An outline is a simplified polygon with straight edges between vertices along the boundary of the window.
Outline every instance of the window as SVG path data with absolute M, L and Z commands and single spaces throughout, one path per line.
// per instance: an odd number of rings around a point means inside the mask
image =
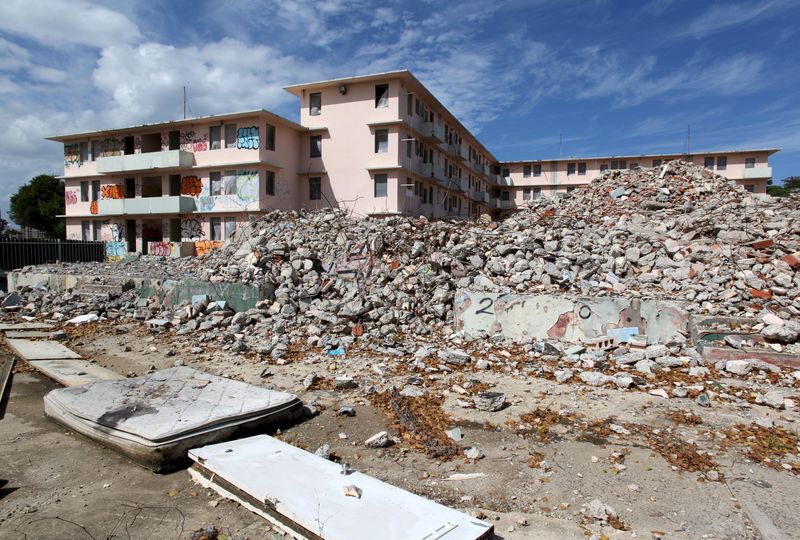
M 310 158 L 317 158 L 321 157 L 321 143 L 322 135 L 312 135 L 310 138 Z
M 226 148 L 236 148 L 236 124 L 225 124 L 225 138 Z
M 508 168 L 503 168 L 502 171 L 502 177 L 508 179 L 506 178 L 510 178 L 510 169 Z
M 266 195 L 275 196 L 275 175 L 274 171 L 267 170 L 265 180 L 265 189 Z
M 608 164 L 604 163 L 603 162 L 600 166 L 600 172 L 603 172 L 609 169 L 609 168 Z
M 309 200 L 321 200 L 321 178 L 317 177 L 312 177 L 314 178 L 309 178 Z
M 388 129 L 375 129 L 375 153 L 384 153 L 388 152 Z
M 101 153 L 101 141 L 97 140 L 92 142 L 92 151 L 91 160 L 96 160 L 100 157 Z
M 83 163 L 89 161 L 89 143 L 87 142 L 81 142 L 80 145 L 80 162 Z
M 221 148 L 221 130 L 220 126 L 211 126 L 209 131 L 210 149 L 213 150 L 217 150 Z
M 173 130 L 168 133 L 168 150 L 180 150 L 180 130 Z
M 662 160 L 660 159 L 654 159 L 652 162 L 652 167 L 660 167 L 662 164 Z
M 230 238 L 234 233 L 236 229 L 236 221 L 235 217 L 224 217 L 225 235 L 225 239 Z
M 265 146 L 266 150 L 274 151 L 275 149 L 276 130 L 275 126 L 266 123 L 265 138 L 266 138 L 265 142 Z
M 523 188 L 523 199 L 524 201 L 528 201 L 531 200 L 531 188 L 526 188 Z
M 635 163 L 631 163 L 630 168 L 633 169 L 638 169 L 639 165 L 638 163 L 634 162 Z
M 567 174 L 570 175 L 574 175 L 576 171 L 576 164 L 574 163 L 568 163 L 567 166 Z
M 524 165 L 523 168 L 523 177 L 530 177 L 531 175 L 531 165 Z
M 708 169 L 713 170 L 714 168 L 714 158 L 712 157 L 708 157 L 704 158 L 704 167 Z
M 509 201 L 510 199 L 510 194 L 509 190 L 503 190 L 501 193 L 501 200 L 505 201 Z
M 100 221 L 93 221 L 92 224 L 92 239 L 95 241 L 99 241 L 101 238 L 101 232 L 102 222 Z
M 181 191 L 181 174 L 170 174 L 169 177 L 169 192 L 170 196 L 179 196 Z
M 309 114 L 312 116 L 317 116 L 321 114 L 321 93 L 311 93 L 309 96 Z
M 407 96 L 407 106 L 406 104 L 407 109 L 407 113 L 409 116 L 413 116 L 413 96 L 410 92 Z
M 619 169 L 623 169 L 622 170 L 629 168 L 627 166 L 627 161 L 625 160 L 621 160 L 619 163 Z
M 81 239 L 84 241 L 88 241 L 90 238 L 90 221 L 86 220 L 82 221 L 81 222 Z
M 542 174 L 542 168 L 541 164 L 534 164 L 533 169 L 533 173 L 534 177 L 540 177 Z
M 237 195 L 237 176 L 236 171 L 232 170 L 228 170 L 223 172 L 223 177 L 224 195 Z
M 584 162 L 579 162 L 578 165 L 578 175 L 586 175 L 586 163 Z
M 221 233 L 221 218 L 217 217 L 212 217 L 214 218 L 210 218 L 210 241 L 218 241 L 222 240 Z
M 221 195 L 222 191 L 221 188 L 222 184 L 221 179 L 221 172 L 210 172 L 210 195 Z
M 381 197 L 388 197 L 388 178 L 387 174 L 374 174 L 374 197 L 378 198 Z
M 754 184 L 747 184 L 744 186 L 746 191 L 751 193 L 754 192 Z
M 541 198 L 541 188 L 536 187 L 536 188 L 533 189 L 533 199 L 536 200 Z
M 80 185 L 81 202 L 88 202 L 89 200 L 89 185 L 88 181 L 82 181 L 81 180 Z
M 755 168 L 755 164 L 756 160 L 755 158 L 745 158 L 745 168 Z
M 92 181 L 91 188 L 91 197 L 92 195 L 91 201 L 95 201 L 99 200 L 100 196 L 100 181 L 98 180 L 94 180 L 96 181 Z
M 174 218 L 170 219 L 169 226 L 169 240 L 172 242 L 181 242 L 181 218 Z
M 727 166 L 727 157 L 725 156 L 718 156 L 717 159 L 717 171 L 726 170 Z
M 389 93 L 389 84 L 380 84 L 375 86 L 375 108 L 383 108 L 388 107 Z

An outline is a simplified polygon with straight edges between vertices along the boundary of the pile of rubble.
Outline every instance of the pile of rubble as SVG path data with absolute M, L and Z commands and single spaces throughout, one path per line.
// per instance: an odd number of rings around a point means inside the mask
M 53 271 L 114 276 L 145 275 L 159 278 L 192 276 L 209 282 L 240 282 L 270 287 L 275 293 L 248 313 L 232 314 L 217 303 L 204 300 L 162 311 L 148 313 L 191 329 L 232 325 L 241 329 L 255 321 L 278 335 L 297 328 L 308 336 L 364 336 L 391 341 L 399 336 L 429 334 L 453 321 L 453 299 L 458 288 L 499 292 L 562 293 L 591 296 L 617 295 L 687 301 L 695 313 L 738 316 L 771 313 L 775 324 L 767 332 L 787 343 L 798 339 L 795 319 L 800 313 L 800 217 L 796 202 L 749 194 L 732 182 L 702 167 L 675 160 L 658 168 L 606 172 L 585 188 L 564 196 L 542 199 L 499 223 L 485 217 L 475 222 L 431 221 L 424 218 L 399 217 L 353 220 L 341 209 L 303 213 L 274 211 L 238 230 L 221 248 L 203 257 L 179 259 L 144 257 L 115 265 L 62 265 Z M 130 293 L 112 302 L 93 306 L 100 314 L 145 308 L 147 304 Z M 50 295 L 49 302 L 35 300 L 36 310 L 58 310 L 59 295 Z M 75 305 L 76 310 L 85 312 L 88 305 Z

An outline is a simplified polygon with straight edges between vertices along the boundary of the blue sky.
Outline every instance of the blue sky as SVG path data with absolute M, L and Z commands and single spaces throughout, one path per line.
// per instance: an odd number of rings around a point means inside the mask
M 298 117 L 297 99 L 281 89 L 286 84 L 404 68 L 410 69 L 501 159 L 550 158 L 558 155 L 561 136 L 564 156 L 685 151 L 687 124 L 691 124 L 693 150 L 782 146 L 772 160 L 776 180 L 800 173 L 800 2 L 793 0 L 510 1 L 426 2 L 302 0 L 88 2 L 83 0 L 1 0 L 0 5 L 0 149 L 0 209 L 7 213 L 9 195 L 36 173 L 62 173 L 62 150 L 57 143 L 41 140 L 48 135 L 179 118 L 182 114 L 182 86 L 187 86 L 191 114 L 202 115 L 263 107 L 293 119 Z

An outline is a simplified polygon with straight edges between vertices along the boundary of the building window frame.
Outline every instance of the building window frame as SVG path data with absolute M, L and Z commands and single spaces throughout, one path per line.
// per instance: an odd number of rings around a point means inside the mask
M 276 151 L 276 127 L 273 125 L 267 123 L 265 130 L 265 149 L 271 151 Z
M 526 178 L 531 177 L 532 171 L 532 169 L 531 165 L 523 165 L 523 177 Z
M 374 153 L 389 153 L 389 130 L 384 128 L 382 129 L 374 129 Z
M 222 148 L 222 134 L 220 125 L 215 125 L 209 127 L 209 146 L 210 150 L 218 150 Z
M 375 84 L 375 108 L 388 108 L 389 104 L 389 84 Z
M 222 173 L 219 171 L 213 171 L 209 173 L 209 193 L 213 196 L 217 196 L 222 194 Z
M 374 182 L 374 198 L 384 198 L 388 197 L 388 174 L 384 173 L 376 173 L 373 178 Z
M 271 196 L 275 196 L 275 172 L 271 170 L 267 169 L 265 176 L 265 194 Z
M 322 158 L 322 144 L 321 146 L 322 136 L 320 135 L 311 135 L 309 139 L 310 143 L 310 152 L 309 154 L 310 158 Z
M 321 114 L 322 106 L 321 92 L 315 92 L 309 94 L 309 116 L 318 116 Z
M 309 177 L 309 200 L 322 200 L 322 194 L 321 177 Z
M 229 123 L 225 125 L 225 148 L 229 149 L 237 147 L 237 128 L 235 123 Z

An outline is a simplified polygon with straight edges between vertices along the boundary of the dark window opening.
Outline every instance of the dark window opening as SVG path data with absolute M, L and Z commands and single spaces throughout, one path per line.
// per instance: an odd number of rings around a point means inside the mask
M 321 93 L 311 93 L 309 96 L 309 114 L 312 116 L 317 116 L 321 114 Z
M 389 101 L 389 84 L 380 84 L 375 86 L 375 108 L 383 108 L 388 107 Z

